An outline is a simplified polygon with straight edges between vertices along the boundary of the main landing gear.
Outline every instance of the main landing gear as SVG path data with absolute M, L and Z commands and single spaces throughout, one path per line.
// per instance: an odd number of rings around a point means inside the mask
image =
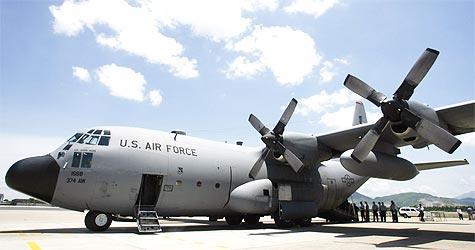
M 307 227 L 311 226 L 312 218 L 300 219 L 296 219 L 288 220 L 280 219 L 277 215 L 275 218 L 274 216 L 274 221 L 278 228 L 288 228 L 298 225 L 301 227 Z
M 84 222 L 87 228 L 92 231 L 98 232 L 107 230 L 110 226 L 112 222 L 112 218 L 111 214 L 94 211 L 90 211 L 86 214 Z
M 234 215 L 230 216 L 225 216 L 225 219 L 229 226 L 230 225 L 240 225 L 244 219 L 245 224 L 250 225 L 255 225 L 259 223 L 260 217 L 259 215 Z

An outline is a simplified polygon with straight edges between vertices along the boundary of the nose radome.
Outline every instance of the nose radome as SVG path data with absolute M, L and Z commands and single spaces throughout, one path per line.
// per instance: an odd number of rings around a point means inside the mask
M 33 157 L 21 160 L 13 164 L 7 172 L 5 179 L 7 185 L 11 188 L 31 196 L 42 200 L 51 203 L 52 198 L 55 190 L 60 168 L 59 166 L 52 156 L 48 155 L 43 156 Z

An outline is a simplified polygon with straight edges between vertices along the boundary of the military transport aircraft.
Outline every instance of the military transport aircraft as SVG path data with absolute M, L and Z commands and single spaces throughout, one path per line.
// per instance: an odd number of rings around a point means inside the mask
M 249 122 L 259 133 L 265 148 L 255 148 L 210 141 L 189 136 L 179 130 L 168 133 L 138 128 L 120 127 L 95 127 L 83 132 L 78 132 L 56 150 L 47 155 L 23 159 L 12 165 L 4 178 L 9 187 L 62 208 L 80 211 L 88 210 L 85 220 L 86 227 L 94 232 L 108 229 L 112 221 L 136 221 L 140 232 L 160 232 L 158 216 L 208 216 L 215 219 L 224 217 L 229 225 L 239 225 L 243 220 L 248 224 L 257 224 L 261 216 L 271 215 L 279 227 L 289 227 L 294 225 L 309 226 L 312 218 L 318 216 L 331 219 L 339 215 L 335 211 L 370 177 L 403 181 L 413 178 L 422 170 L 465 164 L 465 161 L 431 162 L 417 165 L 396 155 L 400 154 L 398 147 L 409 145 L 417 149 L 432 144 L 451 154 L 462 143 L 454 136 L 475 131 L 474 113 L 475 101 L 434 109 L 409 99 L 438 56 L 439 52 L 428 48 L 419 58 L 393 96 L 388 98 L 351 74 L 347 76 L 344 85 L 372 103 L 380 107 L 383 115 L 375 124 L 361 124 L 348 129 L 316 135 L 283 132 L 297 104 L 293 98 L 273 130 L 267 127 L 254 115 L 250 115 Z

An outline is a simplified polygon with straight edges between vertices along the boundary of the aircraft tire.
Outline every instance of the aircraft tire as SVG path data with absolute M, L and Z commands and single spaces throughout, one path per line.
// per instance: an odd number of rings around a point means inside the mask
M 259 215 L 245 215 L 244 218 L 245 223 L 249 225 L 255 225 L 259 223 L 260 217 Z
M 300 226 L 301 227 L 309 227 L 311 226 L 312 218 L 307 218 L 305 219 L 298 219 L 294 220 L 294 223 Z
M 289 228 L 293 226 L 294 224 L 295 223 L 291 220 L 283 220 L 278 217 L 274 217 L 274 221 L 278 228 Z
M 103 231 L 107 230 L 110 226 L 112 222 L 112 217 L 110 214 L 106 213 L 99 212 L 93 211 L 89 211 L 86 215 L 84 220 L 86 227 L 87 228 L 92 231 L 97 232 Z
M 240 225 L 243 219 L 243 216 L 241 215 L 235 215 L 231 216 L 226 216 L 225 219 L 228 225 Z

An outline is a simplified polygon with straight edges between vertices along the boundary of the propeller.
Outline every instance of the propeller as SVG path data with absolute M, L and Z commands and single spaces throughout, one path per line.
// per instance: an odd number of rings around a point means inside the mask
M 443 150 L 451 154 L 460 146 L 461 141 L 441 127 L 424 118 L 419 116 L 410 110 L 407 102 L 413 94 L 416 87 L 417 87 L 433 65 L 439 53 L 436 49 L 427 48 L 418 59 L 394 94 L 392 99 L 388 99 L 385 95 L 377 91 L 361 80 L 351 75 L 347 76 L 343 84 L 351 90 L 381 108 L 383 115 L 366 134 L 357 145 L 353 151 L 351 157 L 359 163 L 365 160 L 369 153 L 374 147 L 386 126 L 389 122 L 400 123 L 405 125 L 415 130 L 419 135 Z
M 261 139 L 266 146 L 262 151 L 260 156 L 251 169 L 249 173 L 249 178 L 255 179 L 262 166 L 264 161 L 271 150 L 275 155 L 282 155 L 295 172 L 298 172 L 303 165 L 302 161 L 291 151 L 283 145 L 283 133 L 287 124 L 291 117 L 295 109 L 297 104 L 297 100 L 293 98 L 287 107 L 284 111 L 280 119 L 272 131 L 264 125 L 257 117 L 251 114 L 248 119 L 251 124 L 261 135 Z

